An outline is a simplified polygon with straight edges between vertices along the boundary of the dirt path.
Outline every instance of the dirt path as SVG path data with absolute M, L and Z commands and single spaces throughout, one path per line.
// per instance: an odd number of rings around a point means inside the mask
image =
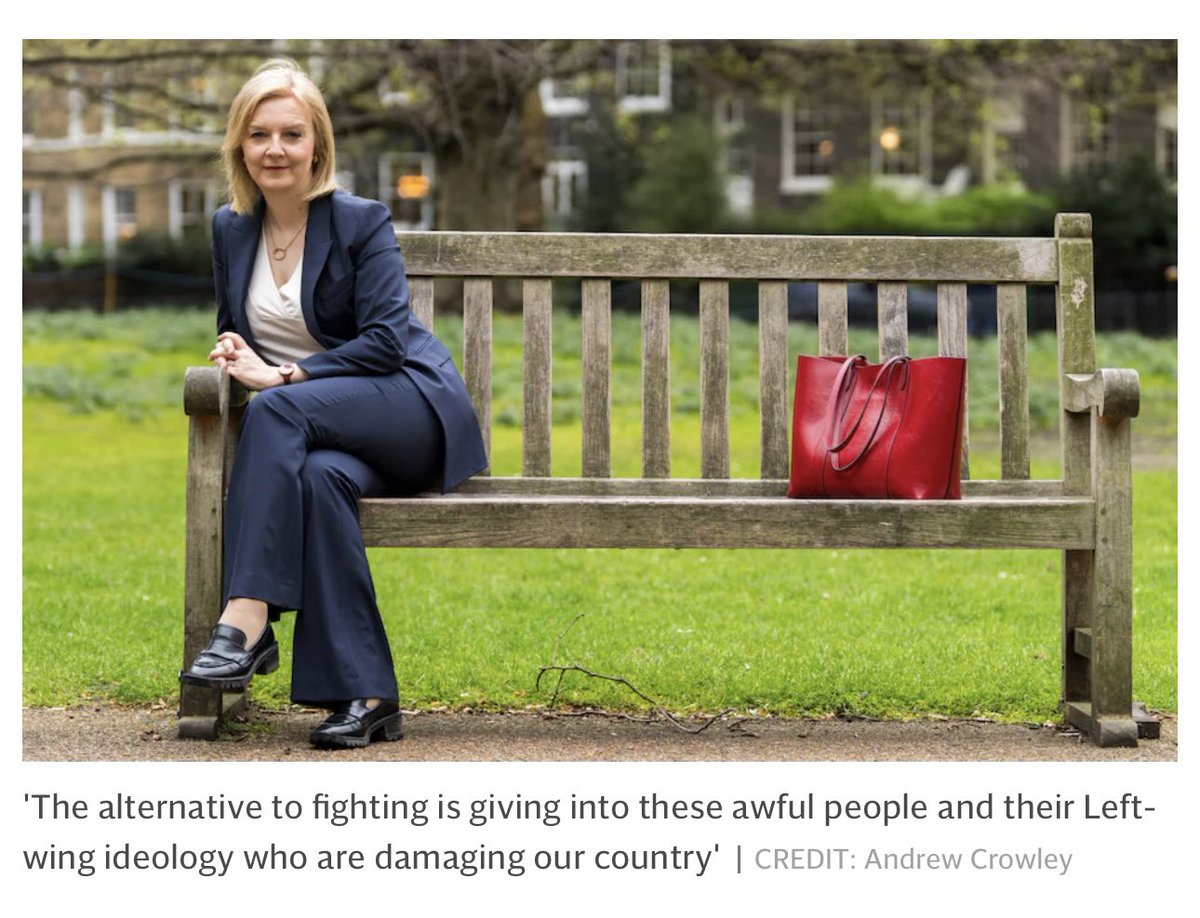
M 23 712 L 23 748 L 26 761 L 314 761 L 535 761 L 732 760 L 889 761 L 915 760 L 988 761 L 1174 761 L 1177 757 L 1177 720 L 1164 716 L 1161 739 L 1142 741 L 1136 749 L 1097 749 L 1071 729 L 944 719 L 906 722 L 782 719 L 729 720 L 715 723 L 700 734 L 686 734 L 660 721 L 651 723 L 604 715 L 479 714 L 416 712 L 406 716 L 404 741 L 374 744 L 366 749 L 323 752 L 310 748 L 306 737 L 321 715 L 309 710 L 254 711 L 219 742 L 178 739 L 173 709 L 143 707 L 93 706 L 66 709 L 26 708 Z

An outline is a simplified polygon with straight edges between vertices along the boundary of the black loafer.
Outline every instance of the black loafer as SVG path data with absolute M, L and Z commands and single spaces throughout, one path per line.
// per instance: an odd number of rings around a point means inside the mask
M 364 699 L 356 699 L 342 704 L 310 734 L 310 741 L 313 745 L 325 747 L 365 747 L 378 738 L 389 741 L 401 739 L 402 715 L 397 703 L 393 701 L 381 701 L 373 708 L 368 709 Z
M 235 627 L 218 623 L 212 630 L 209 644 L 196 657 L 190 669 L 180 672 L 180 682 L 227 690 L 244 690 L 256 673 L 268 674 L 275 671 L 279 664 L 278 645 L 269 623 L 252 647 L 245 648 L 246 633 Z

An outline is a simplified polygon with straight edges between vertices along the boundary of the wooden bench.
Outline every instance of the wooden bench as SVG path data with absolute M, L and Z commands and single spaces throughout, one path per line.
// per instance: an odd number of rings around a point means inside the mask
M 361 524 L 367 545 L 404 547 L 1033 548 L 1062 550 L 1063 716 L 1102 745 L 1134 745 L 1157 727 L 1131 700 L 1132 549 L 1130 420 L 1139 410 L 1137 372 L 1095 367 L 1091 219 L 1089 215 L 1061 214 L 1053 238 L 798 237 L 459 233 L 405 233 L 400 239 L 410 280 L 413 312 L 434 328 L 434 279 L 463 278 L 463 372 L 490 451 L 493 278 L 521 278 L 524 316 L 523 476 L 476 476 L 454 494 L 361 501 Z M 877 283 L 880 358 L 907 352 L 907 283 L 936 283 L 939 351 L 945 355 L 967 356 L 967 283 L 997 284 L 1001 479 L 964 482 L 962 501 L 796 501 L 785 499 L 789 460 L 788 281 L 818 281 L 818 335 L 822 355 L 847 352 L 847 282 Z M 184 407 L 190 416 L 184 665 L 203 646 L 220 611 L 223 496 L 245 394 L 211 367 L 187 370 Z M 641 479 L 610 477 L 611 290 L 614 278 L 641 283 L 643 420 Z M 760 353 L 761 479 L 730 479 L 728 393 L 729 281 L 757 281 Z M 551 327 L 553 278 L 580 279 L 582 290 L 582 477 L 551 478 Z M 669 282 L 699 279 L 701 426 L 701 479 L 670 478 Z M 1030 480 L 1026 285 L 1055 285 L 1060 379 L 1061 480 Z M 183 735 L 212 737 L 234 698 L 184 685 L 179 729 Z M 969 443 L 964 442 L 963 478 L 969 478 Z

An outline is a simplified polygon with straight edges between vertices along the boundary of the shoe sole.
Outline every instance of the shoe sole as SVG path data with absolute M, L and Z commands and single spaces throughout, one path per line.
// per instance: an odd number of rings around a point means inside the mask
M 321 734 L 315 731 L 310 736 L 310 743 L 317 747 L 358 748 L 366 747 L 375 740 L 394 741 L 403 738 L 402 727 L 402 711 L 385 718 L 373 727 L 367 736 L 346 736 Z
M 266 675 L 273 673 L 279 668 L 279 658 L 278 645 L 274 645 L 260 657 L 248 676 L 236 678 L 221 678 L 200 676 L 187 671 L 181 672 L 180 679 L 182 683 L 207 687 L 228 691 L 244 691 L 250 684 L 254 676 L 259 673 Z

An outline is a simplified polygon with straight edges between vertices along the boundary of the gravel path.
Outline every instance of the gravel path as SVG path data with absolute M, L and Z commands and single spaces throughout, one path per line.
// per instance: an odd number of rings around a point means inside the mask
M 1072 729 L 946 719 L 894 722 L 768 718 L 718 721 L 699 734 L 686 734 L 661 721 L 647 722 L 603 714 L 494 714 L 414 712 L 405 716 L 405 740 L 356 750 L 318 751 L 309 746 L 307 736 L 322 714 L 302 709 L 279 711 L 253 710 L 218 742 L 178 739 L 175 712 L 165 707 L 88 706 L 72 708 L 26 708 L 23 712 L 23 758 L 28 761 L 309 761 L 313 760 L 498 761 L 808 760 L 813 761 L 1175 761 L 1178 755 L 1177 719 L 1164 714 L 1160 740 L 1143 740 L 1136 749 L 1097 749 Z

